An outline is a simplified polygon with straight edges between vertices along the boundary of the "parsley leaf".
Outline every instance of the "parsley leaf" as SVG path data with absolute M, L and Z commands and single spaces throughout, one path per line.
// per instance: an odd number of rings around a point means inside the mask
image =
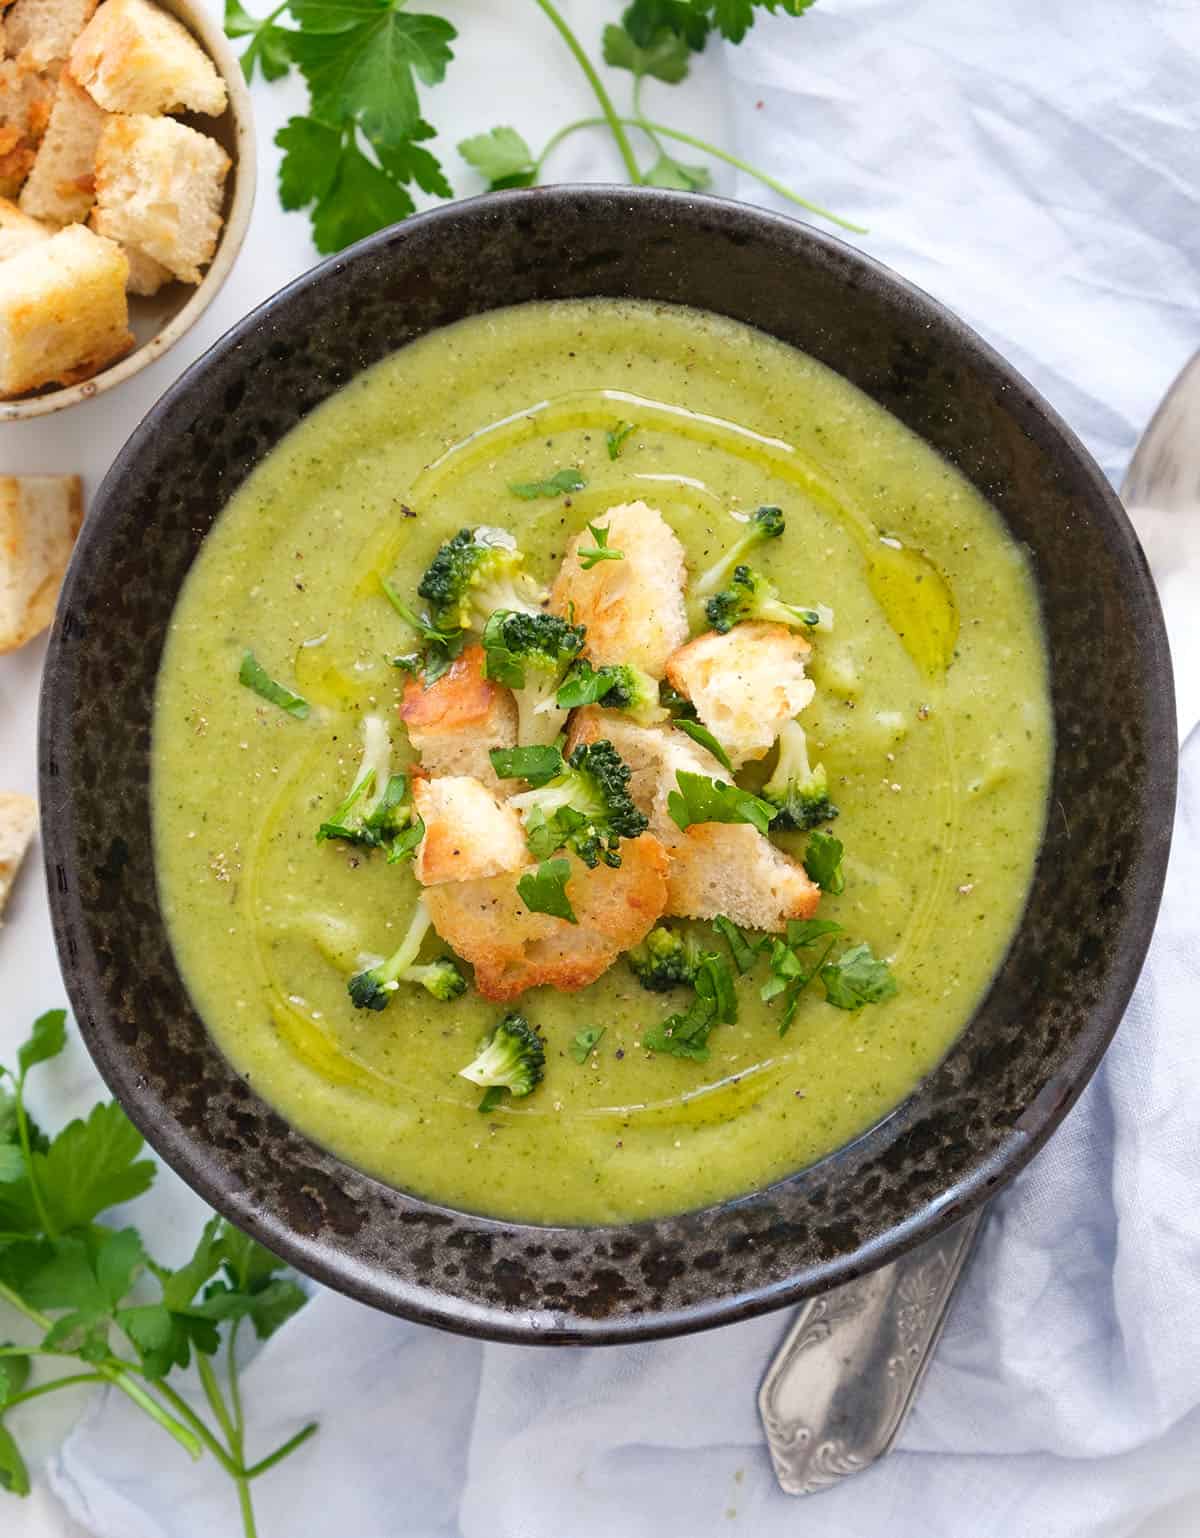
M 22 1389 L 28 1380 L 31 1369 L 31 1359 L 27 1356 L 0 1357 L 0 1408 Z
M 560 750 L 556 745 L 515 747 L 511 749 L 490 749 L 489 758 L 496 774 L 500 779 L 523 778 L 533 787 L 542 786 L 566 770 L 567 766 Z
M 685 1057 L 695 1061 L 706 1061 L 709 1055 L 707 1044 L 712 1028 L 717 1024 L 737 1022 L 737 999 L 731 970 L 723 957 L 714 952 L 706 952 L 700 960 L 694 984 L 696 996 L 686 1012 L 674 1014 L 642 1034 L 643 1045 L 653 1052 Z
M 740 43 L 755 20 L 754 12 L 757 5 L 773 14 L 779 11 L 793 17 L 801 16 L 814 4 L 816 0 L 709 0 L 713 11 L 714 22 L 723 37 L 734 43 Z
M 620 421 L 614 429 L 606 431 L 606 443 L 609 459 L 613 461 L 617 460 L 621 453 L 624 442 L 636 429 L 636 424 L 630 422 Z
M 820 938 L 842 932 L 842 926 L 835 921 L 818 919 L 789 920 L 787 924 L 787 944 L 794 948 L 801 948 L 812 944 Z
M 734 823 L 748 823 L 765 834 L 778 809 L 766 801 L 737 787 L 702 775 L 680 770 L 675 774 L 679 789 L 668 795 L 668 812 L 679 828 L 684 831 L 693 824 L 711 822 Z
M 73 1120 L 54 1138 L 46 1152 L 33 1154 L 33 1171 L 52 1220 L 61 1231 L 84 1226 L 110 1208 L 142 1194 L 153 1183 L 155 1168 L 150 1160 L 136 1161 L 144 1140 L 116 1102 L 96 1104 L 86 1120 Z
M 277 706 L 298 719 L 305 720 L 311 711 L 307 701 L 270 677 L 250 650 L 245 650 L 238 675 L 239 682 L 252 690 L 265 700 Z
M 697 721 L 684 717 L 673 719 L 672 725 L 708 751 L 729 773 L 733 773 L 733 765 L 726 751 L 712 733 Z
M 739 974 L 745 974 L 753 968 L 758 956 L 767 943 L 764 937 L 753 944 L 747 941 L 741 929 L 725 915 L 717 915 L 713 921 L 713 927 L 726 941 Z
M 529 910 L 564 919 L 572 924 L 579 923 L 565 889 L 572 868 L 566 858 L 542 859 L 536 872 L 526 872 L 517 883 L 517 891 Z
M 639 44 L 624 26 L 611 24 L 605 27 L 603 35 L 603 54 L 605 62 L 613 67 L 629 70 L 638 78 L 651 76 L 669 84 L 676 84 L 685 79 L 689 71 L 691 49 L 686 39 L 665 26 L 655 29 L 645 45 Z
M 0 1423 L 0 1489 L 17 1496 L 26 1496 L 30 1494 L 31 1487 L 28 1471 L 17 1445 L 10 1432 Z
M 280 27 L 270 18 L 259 20 L 251 16 L 237 0 L 225 0 L 224 29 L 230 38 L 250 37 L 251 41 L 241 57 L 241 66 L 247 83 L 252 82 L 256 64 L 266 81 L 272 81 L 282 78 L 292 65 L 289 47 L 292 32 Z
M 845 881 L 842 865 L 844 849 L 842 842 L 833 835 L 822 830 L 816 830 L 810 837 L 803 863 L 807 874 L 822 890 L 836 896 L 844 891 Z
M 508 489 L 514 495 L 526 501 L 544 497 L 557 497 L 581 490 L 587 485 L 586 478 L 575 468 L 563 468 L 545 480 L 510 484 Z
M 682 163 L 663 151 L 644 177 L 647 185 L 685 191 L 705 191 L 711 187 L 712 179 L 710 171 L 705 166 Z
M 536 175 L 536 167 L 532 152 L 523 137 L 510 126 L 497 126 L 489 131 L 463 140 L 457 146 L 460 155 L 488 181 L 490 191 L 531 185 Z
M 599 526 L 590 523 L 586 526 L 596 542 L 593 547 L 578 547 L 577 554 L 582 570 L 589 571 L 602 560 L 621 560 L 625 558 L 623 551 L 609 548 L 608 541 L 610 530 L 609 526 Z
M 622 26 L 639 47 L 649 48 L 660 31 L 665 29 L 681 37 L 693 51 L 700 51 L 704 48 L 711 26 L 708 13 L 713 0 L 633 0 L 622 16 Z
M 44 1013 L 34 1022 L 30 1037 L 18 1050 L 18 1067 L 22 1079 L 33 1066 L 47 1061 L 60 1054 L 65 1046 L 65 1033 L 66 1011 L 59 1009 Z
M 878 1003 L 897 993 L 897 984 L 886 962 L 875 957 L 866 943 L 860 943 L 845 952 L 835 961 L 827 961 L 820 967 L 820 976 L 829 1003 L 840 1009 L 855 1011 L 870 1003 Z
M 578 1064 L 585 1065 L 591 1054 L 599 1045 L 606 1032 L 605 1027 L 583 1029 L 574 1038 L 569 1048 L 571 1055 Z

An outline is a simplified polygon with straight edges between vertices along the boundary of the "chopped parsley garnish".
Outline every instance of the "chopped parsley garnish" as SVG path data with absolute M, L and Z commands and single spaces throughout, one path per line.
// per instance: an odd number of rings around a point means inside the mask
M 238 675 L 239 682 L 252 690 L 262 698 L 300 720 L 306 719 L 310 713 L 310 705 L 306 700 L 272 678 L 258 661 L 252 651 L 245 650 Z
M 858 943 L 834 961 L 827 961 L 820 967 L 820 976 L 829 1003 L 844 1010 L 855 1011 L 870 1003 L 878 1003 L 897 993 L 897 984 L 886 962 L 875 957 L 866 943 Z
M 587 485 L 586 478 L 575 468 L 563 468 L 545 480 L 540 481 L 509 483 L 509 490 L 514 496 L 526 500 L 559 497 L 581 490 Z
M 766 942 L 761 940 L 754 944 L 749 943 L 739 927 L 725 915 L 718 915 L 713 921 L 713 927 L 728 945 L 735 965 L 739 973 L 744 975 L 752 969 Z
M 541 786 L 564 772 L 567 766 L 560 749 L 557 745 L 516 747 L 509 749 L 498 748 L 490 750 L 489 757 L 496 775 L 501 779 L 522 778 L 535 787 Z
M 653 1052 L 685 1057 L 695 1061 L 706 1061 L 709 1056 L 707 1042 L 713 1027 L 719 1024 L 734 1024 L 737 1019 L 737 1001 L 732 972 L 724 957 L 714 952 L 706 952 L 701 958 L 694 981 L 695 996 L 687 1011 L 673 1014 L 643 1033 L 643 1045 Z
M 712 733 L 697 721 L 679 716 L 671 724 L 708 751 L 729 773 L 733 774 L 733 765 L 726 751 Z
M 569 1050 L 575 1061 L 581 1065 L 585 1065 L 592 1053 L 599 1045 L 606 1032 L 606 1027 L 593 1027 L 582 1030 L 574 1037 Z
M 587 526 L 595 541 L 595 545 L 590 547 L 579 547 L 577 553 L 581 568 L 589 571 L 599 562 L 607 560 L 624 560 L 624 552 L 616 549 L 609 548 L 608 541 L 610 530 L 608 526 L 600 526 L 589 523 Z
M 822 890 L 833 896 L 844 892 L 845 880 L 842 865 L 844 846 L 837 837 L 822 830 L 811 833 L 803 863 L 807 874 Z
M 609 459 L 614 461 L 619 458 L 625 441 L 636 429 L 636 424 L 630 422 L 620 421 L 615 428 L 606 432 L 606 443 Z
M 571 872 L 570 862 L 566 858 L 542 859 L 536 872 L 526 872 L 517 883 L 517 890 L 528 910 L 560 918 L 574 924 L 578 923 L 565 888 Z
M 678 827 L 684 831 L 693 824 L 713 822 L 749 824 L 765 835 L 777 810 L 767 802 L 733 785 L 680 769 L 675 775 L 679 789 L 668 795 L 668 812 Z

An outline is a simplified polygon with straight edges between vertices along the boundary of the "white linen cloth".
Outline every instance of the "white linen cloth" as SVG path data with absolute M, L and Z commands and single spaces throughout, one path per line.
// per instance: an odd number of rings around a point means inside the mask
M 253 1359 L 244 1382 L 255 1456 L 317 1414 L 322 1434 L 255 1490 L 263 1538 L 710 1538 L 738 1532 L 773 1538 L 808 1530 L 832 1538 L 1113 1538 L 1135 1532 L 1145 1514 L 1200 1487 L 1200 935 L 1200 732 L 1183 749 L 1181 799 L 1165 902 L 1146 972 L 1104 1065 L 1049 1147 L 995 1203 L 900 1450 L 874 1470 L 800 1505 L 776 1491 L 755 1414 L 756 1383 L 787 1322 L 779 1315 L 680 1341 L 584 1353 L 479 1345 L 384 1317 L 324 1292 Z M 1200 338 L 1200 13 L 1192 0 L 1011 0 L 1000 6 L 951 0 L 823 0 L 804 21 L 767 20 L 723 61 L 740 154 L 871 228 L 861 247 L 911 277 L 980 328 L 1059 408 L 1116 480 L 1157 401 Z M 224 1538 L 238 1530 L 231 1490 L 210 1461 L 196 1466 L 115 1396 L 98 1397 L 50 1467 L 53 1489 L 95 1538 Z M 746 178 L 737 194 L 784 208 Z

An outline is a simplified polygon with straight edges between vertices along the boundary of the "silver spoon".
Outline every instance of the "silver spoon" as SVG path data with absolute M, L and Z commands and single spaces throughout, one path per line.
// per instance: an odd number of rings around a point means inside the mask
M 891 1449 L 901 1432 L 942 1331 L 959 1280 L 987 1209 L 982 1208 L 894 1262 L 804 1303 L 763 1379 L 757 1403 L 779 1485 L 792 1496 L 816 1493 L 871 1466 Z M 1122 487 L 1122 496 L 1144 547 L 1164 603 L 1174 656 L 1181 742 L 1200 722 L 1200 608 L 1193 599 L 1200 588 L 1200 461 L 1200 353 L 1179 374 L 1139 442 Z

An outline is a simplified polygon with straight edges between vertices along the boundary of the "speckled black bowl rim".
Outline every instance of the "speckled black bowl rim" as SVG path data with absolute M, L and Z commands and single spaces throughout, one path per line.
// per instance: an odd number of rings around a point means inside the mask
M 103 1077 L 156 1151 L 212 1206 L 308 1274 L 367 1304 L 460 1333 L 520 1343 L 603 1344 L 665 1337 L 742 1319 L 803 1299 L 884 1264 L 958 1219 L 1018 1173 L 1050 1137 L 1096 1069 L 1134 988 L 1154 926 L 1167 860 L 1175 792 L 1176 742 L 1169 653 L 1152 579 L 1124 509 L 1081 443 L 1030 385 L 982 339 L 924 292 L 842 242 L 789 219 L 716 198 L 623 187 L 559 187 L 486 196 L 424 213 L 320 264 L 250 313 L 183 374 L 147 415 L 116 459 L 93 504 L 68 573 L 45 669 L 40 732 L 43 837 L 54 930 L 70 998 L 85 1041 Z M 292 301 L 358 267 L 366 272 L 417 236 L 468 240 L 505 221 L 559 218 L 706 227 L 742 245 L 765 240 L 914 321 L 948 353 L 967 357 L 1002 397 L 1019 433 L 1067 468 L 1120 576 L 1133 629 L 1142 796 L 1118 874 L 1109 874 L 1120 923 L 1078 956 L 1096 975 L 1082 1021 L 1006 1125 L 991 1124 L 976 1147 L 929 1146 L 939 1097 L 971 1086 L 942 1065 L 891 1116 L 819 1164 L 764 1190 L 697 1212 L 635 1224 L 572 1229 L 505 1223 L 440 1207 L 377 1182 L 283 1124 L 209 1045 L 215 1083 L 268 1132 L 269 1149 L 238 1160 L 180 1120 L 181 1087 L 146 1075 L 95 943 L 92 874 L 75 739 L 80 660 L 95 630 L 80 622 L 98 586 L 121 503 L 159 443 L 187 420 L 188 401 L 265 327 L 285 324 Z M 139 903 L 170 954 L 155 891 L 139 892 Z M 871 1171 L 849 1200 L 839 1197 L 839 1183 L 852 1171 Z M 279 1196 L 284 1167 L 295 1168 L 296 1202 Z M 883 1182 L 885 1196 L 850 1209 Z M 148 752 L 148 722 L 135 725 Z

